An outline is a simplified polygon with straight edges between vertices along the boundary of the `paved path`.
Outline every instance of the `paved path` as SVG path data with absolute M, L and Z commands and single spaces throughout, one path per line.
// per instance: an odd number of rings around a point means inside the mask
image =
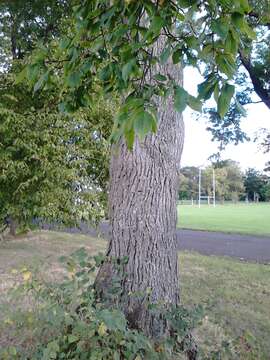
M 187 250 L 196 251 L 202 254 L 235 257 L 247 261 L 253 261 L 263 263 L 270 263 L 270 237 L 260 236 L 255 236 L 223 233 L 193 230 L 177 229 L 177 233 L 179 248 L 179 250 Z M 80 228 L 66 228 L 66 231 L 72 233 L 81 233 L 88 234 L 93 236 L 97 236 L 97 231 L 89 227 L 85 224 L 82 224 Z M 109 227 L 107 223 L 102 223 L 98 232 L 101 236 L 108 237 Z M 45 228 L 49 228 L 46 225 Z
M 177 231 L 179 242 L 179 249 L 183 250 L 193 250 L 205 255 L 215 255 L 236 257 L 248 261 L 254 261 L 262 263 L 270 263 L 270 236 L 268 237 L 233 234 L 229 234 L 217 232 L 186 230 L 178 229 Z

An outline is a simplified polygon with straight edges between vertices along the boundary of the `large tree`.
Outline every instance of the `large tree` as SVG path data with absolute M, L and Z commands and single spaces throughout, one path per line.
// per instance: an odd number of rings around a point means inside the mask
M 68 15 L 71 9 L 70 4 L 63 0 L 47 0 L 42 2 L 3 1 L 0 5 L 1 30 L 0 85 L 0 229 L 5 229 L 8 222 L 13 236 L 16 231 L 15 223 L 25 226 L 32 225 L 33 218 L 42 218 L 43 220 L 73 223 L 88 220 L 98 221 L 104 212 L 104 207 L 107 201 L 108 157 L 109 152 L 108 141 L 112 125 L 112 114 L 117 105 L 112 106 L 112 102 L 98 97 L 91 109 L 82 109 L 71 115 L 58 112 L 59 95 L 61 90 L 58 86 L 34 95 L 29 81 L 19 84 L 15 81 L 16 75 L 22 68 L 23 62 L 39 43 L 47 44 L 57 38 L 68 26 Z
M 248 26 L 245 18 L 250 9 L 247 1 L 215 0 L 202 2 L 196 0 L 162 1 L 142 1 L 118 0 L 112 1 L 86 0 L 74 7 L 74 25 L 62 40 L 58 52 L 52 50 L 54 45 L 36 53 L 32 58 L 28 71 L 32 79 L 39 79 L 35 87 L 39 89 L 46 85 L 60 82 L 62 90 L 61 111 L 71 112 L 82 106 L 91 106 L 95 100 L 95 90 L 97 86 L 106 96 L 116 92 L 122 100 L 122 106 L 116 118 L 111 138 L 113 142 L 110 171 L 110 211 L 111 233 L 106 259 L 96 280 L 97 289 L 103 297 L 107 297 L 107 288 L 111 285 L 118 270 L 113 259 L 127 258 L 121 285 L 122 289 L 117 301 L 129 320 L 130 326 L 143 329 L 149 336 L 160 337 L 169 331 L 168 324 L 159 311 L 150 311 L 149 302 L 169 307 L 179 305 L 179 285 L 176 234 L 176 198 L 178 183 L 178 176 L 184 133 L 181 113 L 187 105 L 199 111 L 201 107 L 201 100 L 209 99 L 214 92 L 220 116 L 224 116 L 234 92 L 234 86 L 230 83 L 235 71 L 235 60 L 242 34 L 249 36 L 253 34 Z M 199 61 L 210 64 L 203 83 L 199 87 L 199 97 L 195 98 L 187 93 L 182 86 L 182 66 L 188 64 L 196 66 Z M 193 27 L 193 19 L 202 24 L 198 30 Z M 58 53 L 58 60 L 53 56 Z
M 246 171 L 244 179 L 245 190 L 247 195 L 248 199 L 252 201 L 258 198 L 258 200 L 265 200 L 265 190 L 267 193 L 267 185 L 269 181 L 269 178 L 264 174 L 263 174 L 255 169 L 250 168 Z
M 198 186 L 199 168 L 192 166 L 187 166 L 182 168 L 181 167 L 181 171 L 179 181 L 180 182 L 179 189 L 179 198 L 182 199 L 197 199 L 198 195 Z

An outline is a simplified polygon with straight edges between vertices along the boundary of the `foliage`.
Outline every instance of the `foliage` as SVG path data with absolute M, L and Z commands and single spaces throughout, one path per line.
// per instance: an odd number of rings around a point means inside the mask
M 243 175 L 238 163 L 232 160 L 224 160 L 213 164 L 212 166 L 209 166 L 202 170 L 201 190 L 201 194 L 207 196 L 213 196 L 213 169 L 215 169 L 215 174 L 216 196 L 217 200 L 228 200 L 237 201 L 244 192 L 244 184 Z M 193 167 L 185 167 L 181 169 L 179 195 L 180 199 L 198 199 L 198 184 L 199 168 Z
M 261 173 L 261 172 L 254 169 L 248 169 L 245 174 L 245 178 L 244 182 L 246 190 L 247 195 L 250 200 L 253 200 L 256 195 L 259 197 L 259 200 L 265 200 L 265 196 L 267 193 L 267 187 L 269 182 L 269 178 L 265 175 Z
M 53 37 L 59 36 L 62 20 L 70 14 L 71 7 L 69 2 L 65 0 L 46 0 L 41 1 L 37 0 L 28 1 L 12 0 L 14 1 L 3 0 L 0 4 L 0 34 L 1 44 L 0 53 L 1 71 L 9 71 L 12 61 L 16 59 L 22 59 L 34 49 L 38 41 L 48 42 Z
M 107 141 L 103 136 L 107 137 L 100 124 L 101 120 L 110 121 L 111 113 L 108 106 L 104 109 L 104 102 L 98 102 L 95 110 L 90 113 L 85 112 L 71 117 L 61 115 L 56 111 L 43 109 L 20 114 L 10 110 L 1 109 L 0 114 L 0 200 L 1 204 L 0 217 L 2 221 L 8 215 L 14 218 L 22 225 L 29 225 L 36 216 L 50 221 L 73 222 L 88 220 L 97 221 L 103 214 L 106 198 L 105 188 L 108 175 L 108 155 L 109 151 Z M 98 161 L 102 160 L 102 164 Z
M 213 93 L 221 118 L 227 111 L 235 88 L 230 82 L 235 73 L 237 52 L 243 37 L 254 38 L 255 34 L 247 24 L 246 16 L 251 10 L 246 0 L 214 0 L 202 2 L 198 0 L 186 1 L 140 1 L 140 2 L 116 0 L 111 3 L 99 0 L 86 0 L 73 7 L 73 25 L 67 35 L 62 38 L 56 56 L 54 43 L 47 47 L 40 47 L 31 59 L 28 72 L 36 89 L 60 81 L 62 90 L 62 98 L 61 109 L 68 112 L 76 110 L 78 107 L 91 105 L 94 100 L 95 87 L 98 83 L 103 94 L 117 93 L 124 101 L 114 123 L 112 140 L 116 141 L 123 135 L 126 139 L 128 146 L 132 146 L 136 134 L 141 138 L 151 131 L 155 133 L 157 126 L 155 96 L 173 96 L 175 109 L 182 112 L 187 105 L 197 111 L 201 109 L 202 101 L 209 99 Z M 166 66 L 171 60 L 175 64 L 198 66 L 200 62 L 208 65 L 204 82 L 198 86 L 199 97 L 195 98 L 190 95 L 166 73 Z M 159 44 L 160 52 L 156 53 L 154 49 Z M 23 79 L 26 75 L 25 69 L 19 79 Z M 159 67 L 159 72 L 151 71 Z M 195 20 L 197 27 L 193 26 Z
M 179 180 L 179 198 L 182 199 L 195 199 L 197 198 L 198 190 L 198 181 L 199 169 L 196 167 L 190 167 L 186 166 L 181 169 Z
M 39 42 L 47 43 L 58 36 L 67 27 L 70 4 L 65 1 L 47 0 L 43 2 L 34 1 L 25 5 L 22 1 L 1 2 L 0 15 L 2 20 L 0 37 L 3 41 L 1 45 L 0 88 L 0 218 L 1 226 L 8 215 L 23 226 L 30 226 L 34 217 L 56 221 L 73 223 L 89 219 L 96 223 L 103 215 L 107 199 L 108 162 L 109 150 L 108 139 L 111 131 L 113 114 L 117 105 L 116 101 L 108 101 L 96 95 L 95 102 L 91 108 L 78 111 L 71 116 L 59 112 L 58 106 L 60 89 L 56 87 L 37 93 L 38 85 L 35 94 L 27 81 L 18 84 L 15 77 L 22 69 L 23 59 L 32 52 Z
M 67 277 L 64 281 L 52 284 L 43 282 L 28 268 L 21 269 L 20 274 L 24 282 L 16 289 L 14 294 L 21 296 L 25 294 L 36 300 L 37 306 L 36 311 L 27 315 L 32 318 L 28 323 L 35 335 L 35 343 L 29 346 L 25 342 L 25 348 L 8 347 L 0 352 L 2 360 L 30 358 L 34 360 L 61 359 L 109 359 L 137 359 L 169 359 L 174 352 L 183 352 L 188 349 L 182 341 L 202 317 L 202 308 L 198 307 L 190 311 L 182 307 L 175 308 L 165 314 L 171 325 L 172 337 L 162 339 L 159 343 L 155 343 L 146 337 L 139 331 L 129 328 L 124 315 L 117 307 L 107 308 L 96 295 L 93 283 L 96 271 L 104 259 L 103 255 L 89 256 L 84 249 L 80 248 L 70 256 L 61 258 L 61 262 L 65 263 Z M 113 294 L 117 294 L 120 279 L 116 278 L 111 290 Z M 120 267 L 124 265 L 122 261 L 117 261 Z M 17 320 L 9 319 L 9 324 Z M 21 330 L 18 322 L 17 331 Z M 153 306 L 152 311 L 156 311 Z
M 245 105 L 254 103 L 263 102 L 270 110 L 270 75 L 269 71 L 270 65 L 270 53 L 269 49 L 270 31 L 270 4 L 268 0 L 250 0 L 250 6 L 251 8 L 247 18 L 250 26 L 257 34 L 257 38 L 254 42 L 246 39 L 242 42 L 238 52 L 238 62 L 237 60 L 238 71 L 235 78 L 236 88 L 236 93 L 234 101 L 231 104 L 228 112 L 222 120 L 214 108 L 208 108 L 204 109 L 204 113 L 208 115 L 209 123 L 208 130 L 212 132 L 213 138 L 220 141 L 221 149 L 229 142 L 239 143 L 245 141 L 247 138 L 246 134 L 241 130 L 240 123 L 242 119 L 246 116 Z

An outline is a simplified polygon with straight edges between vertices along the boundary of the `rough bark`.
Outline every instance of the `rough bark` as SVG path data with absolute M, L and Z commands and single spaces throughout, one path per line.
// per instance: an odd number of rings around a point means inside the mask
M 12 236 L 16 236 L 16 232 L 17 226 L 16 220 L 14 218 L 10 217 L 9 220 L 9 234 Z
M 111 227 L 111 235 L 107 255 L 112 258 L 119 258 L 128 257 L 128 262 L 124 269 L 125 275 L 121 282 L 122 287 L 119 302 L 129 321 L 130 326 L 141 329 L 148 335 L 156 338 L 164 335 L 168 330 L 166 322 L 160 314 L 153 314 L 147 307 L 147 303 L 161 303 L 166 306 L 179 304 L 179 277 L 176 232 L 176 223 L 177 219 L 176 204 L 179 179 L 180 162 L 184 137 L 184 128 L 182 116 L 174 111 L 172 96 L 165 99 L 158 99 L 158 132 L 154 135 L 148 135 L 142 143 L 136 140 L 132 151 L 129 151 L 123 141 L 112 150 L 110 169 L 109 212 Z M 97 289 L 101 291 L 110 286 L 114 272 L 111 264 L 107 261 L 100 270 L 97 280 Z M 169 74 L 182 84 L 182 71 L 170 63 L 165 67 L 154 70 L 154 72 L 161 71 Z

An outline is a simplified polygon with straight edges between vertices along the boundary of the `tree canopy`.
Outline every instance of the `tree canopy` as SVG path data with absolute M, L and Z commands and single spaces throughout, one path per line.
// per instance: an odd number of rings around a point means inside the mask
M 91 105 L 95 97 L 95 88 L 97 84 L 105 96 L 115 92 L 123 99 L 121 108 L 115 120 L 112 138 L 116 142 L 123 134 L 129 146 L 133 144 L 135 134 L 142 138 L 149 132 L 155 132 L 157 127 L 155 96 L 167 96 L 173 92 L 175 109 L 182 112 L 187 105 L 197 111 L 201 111 L 202 101 L 209 99 L 213 94 L 216 101 L 218 114 L 222 118 L 227 111 L 235 90 L 232 81 L 237 68 L 237 54 L 243 42 L 256 37 L 255 33 L 248 24 L 247 17 L 251 10 L 247 0 L 214 0 L 201 2 L 196 0 L 162 1 L 142 1 L 138 2 L 118 0 L 111 2 L 94 0 L 96 1 L 84 1 L 73 8 L 73 25 L 57 47 L 54 43 L 47 47 L 40 47 L 31 58 L 31 65 L 18 76 L 21 80 L 28 74 L 35 86 L 36 91 L 48 85 L 55 86 L 56 81 L 61 83 L 61 93 L 62 101 L 60 107 L 62 111 L 75 111 L 78 107 Z M 197 66 L 205 63 L 204 82 L 199 85 L 197 98 L 193 97 L 172 78 L 162 71 L 153 73 L 152 69 L 166 63 L 171 56 L 174 64 Z M 153 52 L 154 44 L 162 38 L 162 50 L 159 55 Z
M 249 104 L 263 103 L 270 110 L 270 52 L 269 48 L 270 38 L 270 2 L 267 0 L 260 1 L 256 0 L 250 0 L 251 11 L 247 14 L 247 20 L 250 27 L 256 32 L 257 38 L 254 40 L 247 39 L 242 42 L 238 50 L 237 61 L 237 66 L 238 70 L 235 76 L 236 90 L 235 96 L 230 106 L 228 113 L 222 119 L 213 107 L 209 107 L 204 110 L 209 120 L 209 125 L 208 130 L 212 132 L 213 138 L 220 141 L 220 148 L 222 149 L 231 141 L 236 144 L 249 139 L 241 129 L 241 121 L 246 115 L 245 106 Z M 266 138 L 268 132 L 265 130 Z M 260 126 L 258 120 L 258 127 Z

